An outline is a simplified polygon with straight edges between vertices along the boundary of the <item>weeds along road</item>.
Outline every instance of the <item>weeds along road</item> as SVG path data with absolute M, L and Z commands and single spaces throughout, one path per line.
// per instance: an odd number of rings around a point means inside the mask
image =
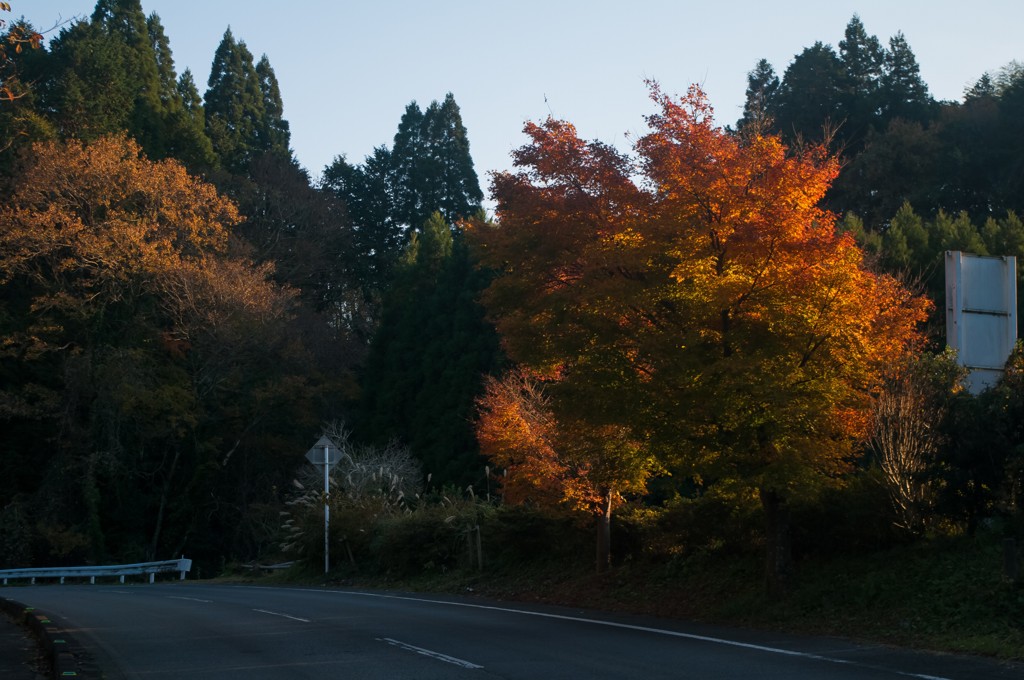
M 245 678 L 249 680 L 288 678 L 341 678 L 367 680 L 489 679 L 553 680 L 722 678 L 875 680 L 907 678 L 965 680 L 1024 678 L 1024 668 L 982 659 L 916 653 L 828 638 L 811 638 L 706 626 L 666 620 L 612 615 L 574 609 L 523 605 L 444 596 L 313 588 L 283 588 L 177 583 L 149 585 L 51 585 L 4 589 L 4 595 L 47 613 L 92 653 L 107 679 Z

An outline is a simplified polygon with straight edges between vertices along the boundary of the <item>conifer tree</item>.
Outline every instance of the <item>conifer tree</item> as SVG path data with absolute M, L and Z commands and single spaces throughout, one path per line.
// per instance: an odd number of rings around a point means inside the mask
M 890 38 L 889 47 L 885 54 L 885 66 L 881 81 L 882 110 L 885 121 L 897 118 L 923 122 L 929 118 L 932 101 L 926 85 L 920 75 L 920 70 L 916 58 L 902 32 Z
M 467 132 L 462 122 L 461 113 L 452 93 L 448 93 L 441 104 L 433 103 L 426 113 L 428 149 L 432 160 L 438 171 L 435 178 L 438 182 L 436 203 L 433 207 L 449 222 L 468 217 L 479 209 L 483 196 L 470 154 Z
M 780 83 L 773 67 L 767 59 L 761 59 L 752 71 L 748 73 L 746 95 L 742 117 L 737 124 L 738 130 L 743 131 L 763 132 L 774 126 L 773 115 L 776 105 L 776 98 Z
M 461 232 L 454 231 L 437 211 L 411 237 L 386 300 L 380 327 L 375 335 L 361 381 L 363 394 L 357 408 L 357 433 L 366 440 L 384 443 L 393 438 L 408 444 L 436 485 L 455 484 L 461 487 L 482 480 L 483 471 L 472 426 L 474 402 L 482 390 L 483 376 L 497 369 L 500 358 L 497 337 L 476 300 L 488 281 L 488 273 L 475 270 Z
M 279 84 L 268 58 L 264 53 L 255 67 L 255 71 L 259 79 L 260 90 L 263 98 L 264 116 L 263 126 L 261 132 L 261 145 L 264 150 L 285 155 L 290 155 L 290 131 L 288 122 L 283 118 L 283 104 Z
M 423 193 L 424 171 L 421 161 L 424 143 L 423 136 L 425 120 L 424 115 L 418 104 L 414 101 L 406 106 L 392 144 L 390 182 L 393 189 L 395 216 L 397 223 L 418 228 L 426 219 L 421 199 Z
M 812 47 L 806 48 L 794 58 L 785 73 L 779 88 L 775 117 L 777 127 L 786 140 L 803 139 L 809 141 L 820 141 L 827 129 L 833 129 L 843 120 L 842 99 L 844 76 L 843 65 L 832 47 L 817 41 Z
M 159 81 L 159 96 L 163 112 L 162 130 L 158 140 L 161 147 L 150 149 L 149 154 L 155 157 L 174 157 L 191 168 L 201 170 L 215 165 L 216 161 L 212 145 L 206 135 L 201 102 L 190 71 L 186 71 L 181 80 L 177 77 L 169 41 L 158 16 L 154 12 L 147 20 L 147 28 L 157 62 Z
M 228 27 L 215 53 L 206 93 L 204 97 L 207 132 L 224 167 L 235 172 L 244 171 L 256 153 L 266 150 L 261 138 L 266 128 L 266 114 L 259 76 L 256 71 L 251 54 L 244 42 L 236 40 Z
M 847 153 L 861 147 L 865 134 L 878 124 L 879 88 L 885 54 L 877 37 L 867 33 L 859 17 L 856 13 L 847 25 L 843 39 L 839 44 L 839 56 L 845 71 L 846 81 L 844 91 L 843 112 L 845 119 L 841 133 L 846 144 Z

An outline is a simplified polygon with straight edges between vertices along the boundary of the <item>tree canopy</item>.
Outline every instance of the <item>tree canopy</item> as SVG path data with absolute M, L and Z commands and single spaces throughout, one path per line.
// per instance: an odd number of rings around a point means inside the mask
M 646 119 L 652 131 L 635 142 L 636 157 L 625 157 L 603 143 L 580 141 L 570 123 L 553 120 L 525 126 L 531 142 L 513 154 L 519 172 L 495 174 L 492 189 L 498 201 L 498 226 L 479 226 L 472 232 L 483 263 L 499 272 L 483 297 L 512 359 L 555 379 L 551 391 L 556 415 L 588 423 L 592 430 L 615 426 L 680 460 L 700 477 L 738 480 L 761 493 L 768 515 L 801 489 L 842 472 L 852 438 L 862 430 L 869 391 L 878 384 L 891 358 L 911 349 L 928 306 L 891 277 L 871 272 L 853 238 L 834 229 L 834 215 L 817 207 L 839 169 L 836 160 L 820 145 L 789 152 L 778 137 L 758 134 L 740 138 L 714 126 L 707 98 L 697 87 L 677 102 L 652 85 L 651 94 L 660 111 Z M 595 461 L 610 454 L 595 446 Z

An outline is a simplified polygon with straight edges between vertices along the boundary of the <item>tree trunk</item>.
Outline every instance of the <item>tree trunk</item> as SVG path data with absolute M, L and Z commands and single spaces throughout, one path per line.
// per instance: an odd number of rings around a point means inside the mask
M 765 516 L 766 544 L 765 583 L 768 594 L 783 595 L 789 590 L 792 580 L 792 557 L 790 511 L 784 497 L 774 490 L 761 488 L 760 495 Z
M 605 492 L 597 519 L 596 564 L 597 573 L 605 573 L 610 567 L 611 558 L 610 551 L 610 524 L 612 512 L 612 494 L 610 490 Z
M 156 560 L 165 512 L 166 507 L 171 488 L 171 484 L 180 456 L 181 450 L 181 446 L 176 446 L 170 468 L 165 481 L 161 495 L 157 513 L 155 526 L 150 547 L 148 553 L 148 559 L 151 561 Z

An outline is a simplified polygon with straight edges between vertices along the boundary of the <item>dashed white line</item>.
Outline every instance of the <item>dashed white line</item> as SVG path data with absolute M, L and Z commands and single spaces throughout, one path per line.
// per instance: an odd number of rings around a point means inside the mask
M 482 669 L 483 666 L 455 657 L 434 651 L 415 646 L 390 638 L 376 638 L 380 641 L 388 643 L 390 645 L 435 659 L 468 669 Z
M 168 596 L 167 595 L 168 599 L 172 599 L 190 601 L 198 602 L 203 603 L 211 603 L 214 601 L 210 600 L 187 597 L 172 596 Z
M 946 677 L 903 671 L 885 667 L 880 667 L 835 657 L 714 637 L 624 623 L 541 612 L 477 604 L 354 591 L 331 591 L 297 588 L 298 591 L 323 593 L 327 592 L 338 595 L 400 600 L 504 612 L 546 618 L 579 622 L 602 626 L 633 630 L 758 651 L 765 653 L 810 659 L 829 663 L 867 668 L 875 668 L 899 676 L 913 678 L 917 680 L 951 680 Z M 250 588 L 264 588 L 260 586 L 240 586 Z
M 260 609 L 253 609 L 253 611 L 281 617 L 302 622 L 310 623 L 311 621 L 308 619 L 296 617 L 287 614 Z

